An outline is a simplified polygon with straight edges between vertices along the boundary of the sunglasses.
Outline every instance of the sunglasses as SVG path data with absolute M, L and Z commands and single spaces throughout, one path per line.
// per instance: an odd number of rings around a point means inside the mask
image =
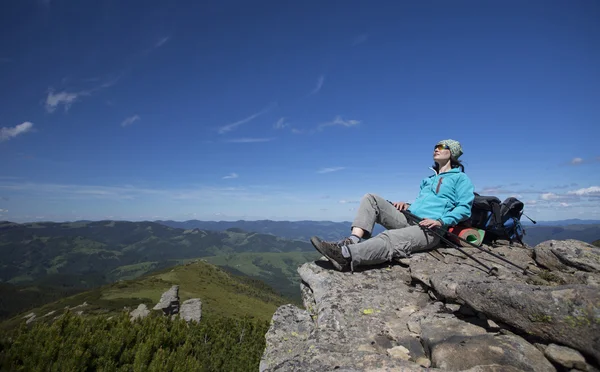
M 439 144 L 434 147 L 434 150 L 438 150 L 440 151 L 445 149 L 449 150 L 450 149 L 449 146 L 441 144 Z

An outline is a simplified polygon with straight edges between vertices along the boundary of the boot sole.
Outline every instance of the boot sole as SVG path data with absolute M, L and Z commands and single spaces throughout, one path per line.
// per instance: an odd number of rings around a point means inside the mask
M 317 237 L 311 237 L 310 241 L 317 251 L 318 251 L 330 261 L 335 268 L 339 271 L 343 271 L 343 267 L 328 255 L 321 250 L 320 247 L 321 240 Z

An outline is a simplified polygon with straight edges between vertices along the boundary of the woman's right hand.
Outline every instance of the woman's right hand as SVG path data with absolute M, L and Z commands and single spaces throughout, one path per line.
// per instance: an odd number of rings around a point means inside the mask
M 402 211 L 408 209 L 410 205 L 409 203 L 401 202 L 396 202 L 392 203 L 397 210 Z

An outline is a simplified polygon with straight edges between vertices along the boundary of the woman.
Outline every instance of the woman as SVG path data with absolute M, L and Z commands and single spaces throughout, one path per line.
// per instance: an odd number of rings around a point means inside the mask
M 409 257 L 411 253 L 429 250 L 435 248 L 441 239 L 428 229 L 441 229 L 443 233 L 447 228 L 469 218 L 474 197 L 474 188 L 472 182 L 464 172 L 464 168 L 458 159 L 463 154 L 459 141 L 449 139 L 438 142 L 434 148 L 433 159 L 435 163 L 431 169 L 436 173 L 422 180 L 419 194 L 414 203 L 397 202 L 393 203 L 377 195 L 367 194 L 362 198 L 358 211 L 353 223 L 350 236 L 338 242 L 327 242 L 315 237 L 311 237 L 311 244 L 331 262 L 337 270 L 343 271 L 357 266 L 377 264 L 399 258 Z M 371 239 L 371 233 L 376 222 L 388 229 Z M 404 211 L 408 211 L 422 219 L 419 223 L 406 218 Z

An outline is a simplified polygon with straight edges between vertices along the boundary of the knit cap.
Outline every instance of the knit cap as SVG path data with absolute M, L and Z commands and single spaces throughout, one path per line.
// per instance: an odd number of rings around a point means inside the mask
M 452 158 L 457 159 L 463 154 L 462 148 L 459 142 L 455 140 L 449 139 L 445 139 L 447 140 L 442 140 L 437 143 L 440 144 L 448 146 L 450 149 L 451 154 Z

